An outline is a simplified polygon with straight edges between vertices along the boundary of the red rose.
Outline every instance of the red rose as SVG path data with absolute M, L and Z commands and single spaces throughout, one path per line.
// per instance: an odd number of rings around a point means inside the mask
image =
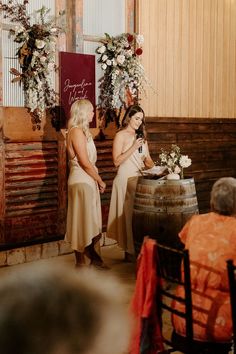
M 137 48 L 135 52 L 137 55 L 141 55 L 143 52 L 144 51 L 140 48 Z
M 134 36 L 130 34 L 127 36 L 128 43 L 129 42 L 130 43 L 134 40 Z

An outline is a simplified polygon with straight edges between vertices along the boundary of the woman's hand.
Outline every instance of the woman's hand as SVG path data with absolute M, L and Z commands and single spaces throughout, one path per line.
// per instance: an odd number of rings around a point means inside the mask
M 101 194 L 104 193 L 106 187 L 106 183 L 101 180 L 101 181 L 99 184 L 98 182 L 99 190 Z
M 135 138 L 136 137 L 126 133 L 125 130 L 120 130 L 122 131 L 117 132 L 113 142 L 113 149 L 112 153 L 113 157 L 113 160 L 115 167 L 118 167 L 125 161 L 137 150 L 144 144 L 144 140 L 145 139 L 141 138 L 136 139 Z M 124 146 L 128 146 L 127 145 L 131 147 L 124 151 Z M 135 139 L 133 142 L 131 146 L 130 145 L 130 139 Z
M 145 158 L 144 161 L 145 169 L 149 169 L 155 166 L 155 164 L 151 158 L 150 156 L 149 156 Z
M 133 145 L 133 146 L 135 149 L 136 150 L 140 148 L 143 144 L 144 142 L 143 138 L 140 138 L 136 139 Z

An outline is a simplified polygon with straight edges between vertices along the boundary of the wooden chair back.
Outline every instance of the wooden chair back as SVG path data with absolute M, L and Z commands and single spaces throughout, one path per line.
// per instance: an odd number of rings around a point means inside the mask
M 235 266 L 232 259 L 228 259 L 230 260 L 227 260 L 227 266 L 229 285 L 230 298 L 231 306 L 232 317 L 233 331 L 233 346 L 235 351 L 236 349 L 236 264 Z
M 157 246 L 158 258 L 158 264 L 157 269 L 158 275 L 162 278 L 163 284 L 161 291 L 161 299 L 157 293 L 159 308 L 161 305 L 162 311 L 162 323 L 165 323 L 165 318 L 168 313 L 172 317 L 175 313 L 175 315 L 185 319 L 186 327 L 186 340 L 185 347 L 183 352 L 187 354 L 193 353 L 193 348 L 192 344 L 193 340 L 193 329 L 192 306 L 191 280 L 190 273 L 190 267 L 189 254 L 188 250 L 181 250 L 158 244 Z M 174 337 L 170 338 L 167 338 L 163 329 L 163 339 L 168 349 L 164 352 L 170 353 L 180 349 L 177 342 L 175 343 Z M 185 310 L 182 312 L 178 311 L 171 306 L 173 301 L 179 302 L 185 305 Z M 184 286 L 184 297 L 176 296 L 175 291 L 176 286 Z M 182 277 L 180 273 L 180 266 L 182 269 Z

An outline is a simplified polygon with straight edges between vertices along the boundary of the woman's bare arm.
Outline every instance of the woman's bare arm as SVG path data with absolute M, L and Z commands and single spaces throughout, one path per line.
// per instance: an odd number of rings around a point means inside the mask
M 94 167 L 91 163 L 88 157 L 87 148 L 87 141 L 85 136 L 83 132 L 80 128 L 74 128 L 71 132 L 71 143 L 74 151 L 77 157 L 78 161 L 80 165 L 88 175 L 89 175 L 98 183 L 100 191 L 102 192 L 105 190 L 106 184 L 104 183 Z
M 113 146 L 113 161 L 115 166 L 117 167 L 119 166 L 132 155 L 135 150 L 137 150 L 141 145 L 142 147 L 143 139 L 141 138 L 139 138 L 135 140 L 133 144 L 129 149 L 122 153 L 124 141 L 124 134 L 121 130 L 121 132 L 117 133 L 114 139 Z

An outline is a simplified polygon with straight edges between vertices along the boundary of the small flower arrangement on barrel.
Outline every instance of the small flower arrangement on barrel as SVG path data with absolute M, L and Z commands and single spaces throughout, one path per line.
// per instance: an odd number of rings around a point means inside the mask
M 184 178 L 184 174 L 183 170 L 191 165 L 192 162 L 188 155 L 182 155 L 180 149 L 180 147 L 174 144 L 171 145 L 171 150 L 169 151 L 164 150 L 166 149 L 161 149 L 161 152 L 159 156 L 160 160 L 160 163 L 162 166 L 166 166 L 169 173 L 167 176 L 167 179 L 182 179 Z

